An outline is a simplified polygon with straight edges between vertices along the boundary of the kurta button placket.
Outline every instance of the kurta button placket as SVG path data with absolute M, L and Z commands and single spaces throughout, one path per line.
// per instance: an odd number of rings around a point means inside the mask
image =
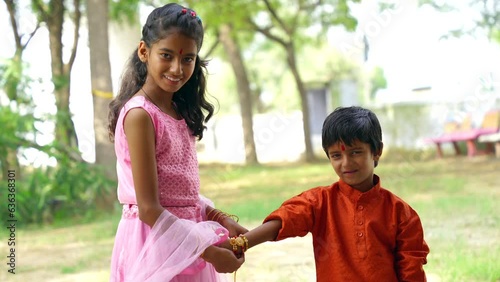
M 357 249 L 359 257 L 361 258 L 365 258 L 367 253 L 366 246 L 366 238 L 364 235 L 365 230 L 364 229 L 364 225 L 365 217 L 364 219 L 365 212 L 365 208 L 363 204 L 360 204 L 356 203 L 356 209 L 354 221 L 354 225 L 356 240 Z M 358 201 L 360 200 L 362 199 L 358 199 Z

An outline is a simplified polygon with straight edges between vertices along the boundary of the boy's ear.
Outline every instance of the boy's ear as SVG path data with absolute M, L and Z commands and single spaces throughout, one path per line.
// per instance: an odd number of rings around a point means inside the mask
M 378 153 L 377 151 L 374 155 L 375 160 L 378 161 L 380 158 L 382 154 L 383 150 L 383 142 L 380 142 L 380 147 L 378 151 Z

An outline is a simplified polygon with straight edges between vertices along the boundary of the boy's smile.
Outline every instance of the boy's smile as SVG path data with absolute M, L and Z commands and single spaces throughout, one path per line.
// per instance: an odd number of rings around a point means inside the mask
M 364 193 L 373 187 L 373 173 L 375 165 L 374 163 L 380 158 L 381 152 L 375 153 L 372 152 L 369 144 L 354 140 L 350 146 L 341 142 L 336 143 L 327 148 L 327 152 L 332 166 L 339 178 L 352 187 Z

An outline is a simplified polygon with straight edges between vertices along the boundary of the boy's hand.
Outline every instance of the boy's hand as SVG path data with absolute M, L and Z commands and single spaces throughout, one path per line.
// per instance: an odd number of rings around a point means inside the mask
M 232 251 L 226 249 L 213 246 L 209 246 L 204 252 L 203 257 L 206 261 L 212 264 L 217 272 L 222 273 L 230 273 L 235 271 L 239 269 L 243 263 L 244 263 L 245 259 L 243 255 L 238 258 L 234 255 Z

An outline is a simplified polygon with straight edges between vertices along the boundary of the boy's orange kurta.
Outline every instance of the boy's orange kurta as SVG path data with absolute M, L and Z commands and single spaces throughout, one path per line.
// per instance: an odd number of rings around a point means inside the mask
M 424 239 L 424 232 L 418 215 L 407 203 L 387 190 L 381 188 L 378 176 L 374 175 L 375 186 L 364 194 L 340 180 L 330 186 L 318 187 L 304 192 L 284 202 L 282 206 L 267 217 L 264 222 L 279 218 L 282 222 L 282 227 L 276 240 L 299 236 L 305 236 L 308 232 L 312 232 L 317 281 L 321 282 L 342 281 L 425 281 L 425 274 L 423 269 L 429 249 Z

